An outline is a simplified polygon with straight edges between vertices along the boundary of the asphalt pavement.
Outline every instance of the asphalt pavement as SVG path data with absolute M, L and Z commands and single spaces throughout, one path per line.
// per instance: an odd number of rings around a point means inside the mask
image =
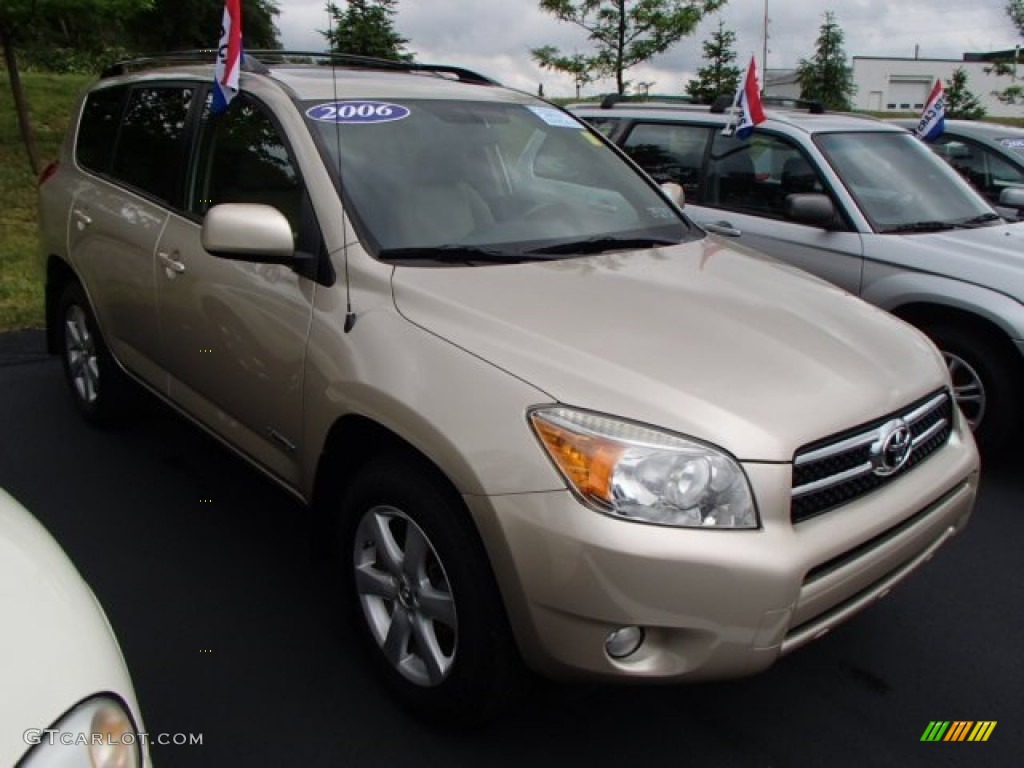
M 828 635 L 753 678 L 687 686 L 540 685 L 519 709 L 486 729 L 450 732 L 424 725 L 397 708 L 378 685 L 338 612 L 330 572 L 314 554 L 307 510 L 189 424 L 154 403 L 116 431 L 99 432 L 84 424 L 72 407 L 57 360 L 44 356 L 40 331 L 0 335 L 0 482 L 58 538 L 102 602 L 120 639 L 150 734 L 202 734 L 202 745 L 157 746 L 152 751 L 157 768 L 383 766 L 662 765 L 772 768 L 834 766 L 904 768 L 1018 766 L 1024 758 L 1024 480 L 1024 450 L 985 467 L 977 510 L 969 528 L 892 594 Z M 932 720 L 995 720 L 997 725 L 986 743 L 923 743 L 920 738 Z

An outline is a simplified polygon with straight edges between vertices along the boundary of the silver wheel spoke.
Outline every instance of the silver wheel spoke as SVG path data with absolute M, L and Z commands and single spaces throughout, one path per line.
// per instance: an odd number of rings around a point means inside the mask
M 369 528 L 372 540 L 378 554 L 389 572 L 396 577 L 400 575 L 403 556 L 402 551 L 395 540 L 388 524 L 390 517 L 380 513 L 373 513 L 371 517 Z
M 406 528 L 404 555 L 401 569 L 411 582 L 419 581 L 425 571 L 425 566 L 429 545 L 418 527 L 409 523 Z
M 421 617 L 416 617 L 411 626 L 416 636 L 419 649 L 431 684 L 437 684 L 443 679 L 447 666 L 452 662 L 442 652 L 432 627 Z
M 408 642 L 413 632 L 412 623 L 406 610 L 396 607 L 382 648 L 387 659 L 396 667 L 400 667 L 407 654 Z
M 419 607 L 422 614 L 428 618 L 453 628 L 456 626 L 455 602 L 449 593 L 438 590 L 432 586 L 426 584 L 418 594 Z
M 377 596 L 392 600 L 396 600 L 398 593 L 398 588 L 392 576 L 375 568 L 369 563 L 356 568 L 356 585 L 360 594 L 366 596 Z

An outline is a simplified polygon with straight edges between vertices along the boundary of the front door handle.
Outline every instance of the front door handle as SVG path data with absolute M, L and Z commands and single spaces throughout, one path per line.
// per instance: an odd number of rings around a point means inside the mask
M 731 237 L 740 237 L 742 233 L 739 229 L 733 227 L 729 221 L 721 221 L 714 223 L 707 223 L 703 225 L 703 228 L 710 232 L 721 235 Z
M 82 210 L 75 207 L 72 212 L 74 218 L 79 229 L 82 230 L 93 222 L 92 221 L 91 217 Z
M 163 264 L 169 277 L 175 274 L 180 274 L 186 272 L 186 265 L 178 259 L 179 254 L 176 250 L 173 254 L 169 254 L 162 252 L 158 252 L 158 257 Z

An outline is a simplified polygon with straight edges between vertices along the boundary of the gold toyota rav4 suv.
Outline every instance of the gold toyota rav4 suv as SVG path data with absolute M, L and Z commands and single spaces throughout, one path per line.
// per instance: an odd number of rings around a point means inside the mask
M 555 106 L 462 69 L 338 58 L 303 63 L 281 54 L 246 60 L 239 94 L 224 114 L 210 114 L 211 66 L 149 61 L 118 65 L 84 93 L 60 156 L 40 185 L 50 349 L 62 356 L 73 399 L 86 418 L 102 424 L 117 415 L 128 380 L 141 383 L 327 518 L 351 616 L 383 678 L 406 704 L 435 717 L 475 721 L 494 713 L 525 665 L 549 676 L 617 680 L 686 681 L 755 673 L 878 599 L 965 526 L 979 477 L 975 445 L 953 400 L 944 359 L 921 333 L 839 289 L 702 231 L 681 212 L 673 188 L 661 189 L 587 126 Z

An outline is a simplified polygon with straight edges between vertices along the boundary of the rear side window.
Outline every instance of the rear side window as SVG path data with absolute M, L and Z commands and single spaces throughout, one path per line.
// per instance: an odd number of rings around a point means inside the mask
M 107 173 L 111 159 L 123 100 L 126 90 L 122 87 L 94 91 L 88 95 L 83 109 L 78 132 L 76 148 L 76 161 L 81 167 L 97 173 Z
M 672 182 L 683 186 L 686 201 L 699 201 L 701 194 L 701 172 L 710 129 L 703 126 L 637 123 L 623 144 L 623 150 L 658 183 Z
M 175 199 L 178 179 L 183 165 L 183 139 L 187 117 L 193 97 L 193 89 L 182 86 L 142 87 L 131 91 L 123 116 L 111 172 L 116 178 L 163 201 L 171 202 Z

